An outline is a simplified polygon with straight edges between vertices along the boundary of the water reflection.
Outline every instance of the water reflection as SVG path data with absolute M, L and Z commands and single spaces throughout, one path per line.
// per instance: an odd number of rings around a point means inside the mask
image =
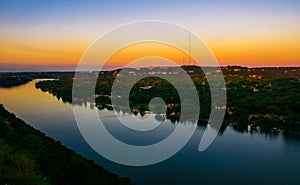
M 14 112 L 17 111 L 18 116 L 34 125 L 35 127 L 37 120 L 42 120 L 44 121 L 49 120 L 56 121 L 60 119 L 74 119 L 72 105 L 67 101 L 58 96 L 54 96 L 53 94 L 36 89 L 34 84 L 45 79 L 38 79 L 23 85 L 11 88 L 0 88 L 0 100 L 5 106 L 9 110 Z M 99 114 L 102 118 L 103 114 L 114 116 L 111 110 L 115 111 L 118 116 L 126 117 L 131 120 L 131 118 L 135 116 L 139 119 L 144 119 L 151 114 L 154 115 L 155 120 L 160 123 L 169 124 L 178 124 L 179 120 L 178 117 L 164 114 L 154 114 L 151 112 L 145 111 L 137 112 L 133 112 L 127 109 L 122 109 L 122 107 L 97 107 L 96 103 L 91 103 L 78 99 L 75 104 L 86 108 L 95 109 L 99 109 Z M 233 124 L 223 124 L 219 132 L 219 136 L 223 134 L 227 127 L 229 127 L 238 132 L 245 133 L 251 133 L 249 134 L 258 133 L 265 134 L 276 139 L 280 134 L 289 139 L 292 135 L 294 139 L 300 139 L 300 133 L 292 130 L 286 131 L 276 131 L 268 133 L 263 132 L 258 126 L 254 127 L 243 124 L 231 123 Z M 199 120 L 197 126 L 204 130 L 207 126 L 207 122 Z M 183 118 L 179 124 L 184 124 L 196 121 Z M 110 124 L 106 124 L 106 127 L 112 132 L 113 132 Z M 172 128 L 169 132 L 166 131 L 166 135 L 172 131 Z M 117 122 L 111 120 L 107 122 Z M 154 122 L 149 121 L 149 125 Z M 48 129 L 46 124 L 44 129 Z M 120 136 L 115 136 L 122 138 L 121 133 Z M 117 124 L 122 127 L 122 124 Z M 51 78 L 46 80 L 52 80 Z M 41 126 L 40 122 L 38 126 Z
M 75 121 L 71 104 L 66 103 L 48 93 L 35 88 L 34 81 L 21 86 L 8 89 L 0 89 L 0 102 L 10 111 L 14 113 L 31 125 L 43 131 L 49 136 L 61 141 L 65 145 L 71 148 L 102 165 L 109 170 L 117 173 L 123 176 L 128 176 L 139 185 L 167 184 L 178 185 L 187 184 L 191 185 L 208 184 L 272 184 L 300 184 L 300 160 L 299 156 L 300 152 L 300 141 L 297 133 L 291 132 L 281 132 L 277 134 L 266 134 L 262 133 L 258 130 L 250 130 L 246 129 L 242 131 L 237 129 L 232 125 L 223 125 L 218 137 L 210 147 L 203 152 L 199 152 L 197 147 L 204 131 L 208 126 L 199 124 L 194 134 L 189 142 L 181 151 L 171 158 L 164 162 L 146 167 L 128 167 L 111 162 L 100 156 L 94 151 L 89 146 L 82 137 L 79 131 Z M 123 141 L 137 145 L 150 144 L 159 141 L 167 136 L 177 124 L 182 124 L 177 122 L 173 123 L 169 119 L 164 119 L 159 130 L 143 135 L 139 135 L 129 130 L 124 130 L 119 128 L 119 124 L 113 120 L 113 112 L 106 109 L 103 109 L 98 112 L 105 121 L 105 126 L 114 136 Z M 131 115 L 127 112 L 121 110 L 117 112 L 120 116 L 124 116 L 130 118 Z M 87 103 L 79 106 L 89 108 L 96 109 L 95 105 Z M 141 114 L 136 115 L 141 119 L 145 119 Z

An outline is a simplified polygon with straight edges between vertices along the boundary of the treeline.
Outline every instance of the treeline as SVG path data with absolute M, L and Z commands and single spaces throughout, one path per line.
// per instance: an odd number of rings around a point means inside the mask
M 37 88 L 39 88 L 44 92 L 49 92 L 57 97 L 62 99 L 65 102 L 72 102 L 72 86 L 73 82 L 72 78 L 60 78 L 60 80 L 50 81 L 41 81 L 35 84 L 36 89 Z
M 49 78 L 54 79 L 65 78 L 69 78 L 73 77 L 74 73 L 75 72 L 19 72 L 17 73 L 0 73 L 0 87 L 7 88 L 9 88 L 25 84 L 33 80 L 34 79 Z
M 227 92 L 228 96 L 226 116 L 226 123 L 234 123 L 239 131 L 247 130 L 247 126 L 250 125 L 253 127 L 259 126 L 263 132 L 269 132 L 276 128 L 286 131 L 293 132 L 300 132 L 300 113 L 299 115 L 300 107 L 300 82 L 298 78 L 280 78 L 280 79 L 256 81 L 245 81 L 233 83 L 227 85 Z
M 210 68 L 211 74 L 223 72 L 226 85 L 227 98 L 226 115 L 224 125 L 232 124 L 239 130 L 243 131 L 247 130 L 250 124 L 253 128 L 260 127 L 263 132 L 270 132 L 274 127 L 284 130 L 293 130 L 300 131 L 300 72 L 300 68 L 256 68 L 252 69 L 238 66 L 223 67 L 221 71 L 216 68 Z M 173 85 L 165 80 L 155 77 L 147 77 L 137 82 L 131 89 L 129 101 L 132 110 L 137 110 L 141 112 L 149 109 L 148 105 L 150 100 L 154 97 L 161 97 L 169 105 L 167 111 L 167 117 L 176 122 L 180 116 L 180 100 L 177 92 Z M 184 66 L 184 70 L 189 74 L 194 83 L 199 95 L 200 103 L 200 115 L 199 119 L 201 123 L 205 123 L 209 117 L 211 106 L 209 85 L 206 78 L 200 67 L 192 66 Z M 119 71 L 108 71 L 99 73 L 98 80 L 95 89 L 95 98 L 96 104 L 100 109 L 105 108 L 111 109 L 110 105 L 111 101 L 110 92 L 115 79 Z M 73 79 L 69 78 L 61 78 L 61 80 L 48 82 L 45 81 L 37 83 L 36 86 L 44 91 L 48 91 L 68 102 L 72 102 L 72 87 Z M 150 71 L 155 72 L 163 71 L 166 73 L 177 71 L 173 66 L 172 68 L 155 68 Z M 132 68 L 131 72 L 136 74 L 149 72 L 148 68 L 136 70 Z M 151 88 L 143 88 L 143 87 L 151 86 Z M 123 84 L 124 88 L 128 88 Z
M 7 88 L 16 86 L 20 85 L 25 84 L 31 81 L 33 79 L 26 77 L 18 77 L 4 76 L 0 76 L 0 87 L 2 87 Z
M 6 111 L 4 107 L 0 104 L 0 184 L 19 185 L 38 185 L 42 184 L 46 185 L 50 184 L 65 185 L 83 184 L 86 185 L 90 184 L 101 185 L 127 185 L 132 184 L 128 178 L 122 178 L 108 171 L 102 167 L 89 160 L 60 144 L 61 143 L 44 135 L 44 134 L 28 125 L 13 114 Z

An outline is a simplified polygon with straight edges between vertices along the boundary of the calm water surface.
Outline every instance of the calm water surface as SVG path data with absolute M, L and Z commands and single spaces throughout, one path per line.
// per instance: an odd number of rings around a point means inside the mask
M 227 184 L 234 185 L 253 184 L 274 185 L 278 184 L 300 185 L 300 140 L 296 138 L 287 138 L 282 135 L 268 135 L 256 133 L 241 133 L 229 128 L 219 135 L 211 146 L 206 150 L 202 152 L 198 152 L 198 147 L 204 128 L 198 127 L 188 144 L 179 152 L 174 156 L 161 163 L 144 167 L 131 167 L 120 165 L 105 159 L 90 148 L 81 135 L 75 121 L 71 104 L 65 103 L 48 93 L 35 89 L 34 85 L 37 80 L 24 85 L 8 89 L 0 88 L 0 102 L 10 111 L 14 113 L 29 124 L 87 157 L 95 161 L 109 170 L 123 176 L 128 176 L 139 185 L 174 185 Z M 175 126 L 166 119 L 161 125 L 158 131 L 147 134 L 139 134 L 133 133 L 120 127 L 112 117 L 113 112 L 105 110 L 101 110 L 100 113 L 101 118 L 104 119 L 109 130 L 116 137 L 128 143 L 137 145 L 150 144 L 160 141 L 171 133 Z M 85 109 L 92 108 L 88 105 L 81 108 Z

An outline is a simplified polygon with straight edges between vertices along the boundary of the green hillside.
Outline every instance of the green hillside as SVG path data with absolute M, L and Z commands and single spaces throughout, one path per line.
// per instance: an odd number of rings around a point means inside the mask
M 87 159 L 62 145 L 57 141 L 48 137 L 44 134 L 28 125 L 23 121 L 8 111 L 0 104 L 0 184 L 15 185 L 38 185 L 42 184 L 65 185 L 72 185 L 76 184 L 85 185 L 127 185 L 132 184 L 128 178 L 122 178 L 108 171 L 102 167 Z

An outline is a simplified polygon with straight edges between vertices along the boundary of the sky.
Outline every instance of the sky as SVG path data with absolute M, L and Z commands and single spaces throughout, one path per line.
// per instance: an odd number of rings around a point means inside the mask
M 128 1 L 75 1 L 36 1 L 32 0 L 24 1 L 6 0 L 8 1 L 0 1 L 0 71 L 19 70 L 63 70 L 74 69 L 87 48 L 100 36 L 112 29 L 131 22 L 146 20 L 161 20 L 181 25 L 194 33 L 205 42 L 214 54 L 220 65 L 239 65 L 251 67 L 266 66 L 300 66 L 300 0 L 247 0 L 243 1 L 209 0 L 196 0 L 178 1 L 174 0 Z M 112 66 L 120 66 L 125 61 L 115 61 Z M 122 52 L 127 55 L 135 55 L 132 48 L 133 53 Z M 178 55 L 177 60 L 183 57 Z

